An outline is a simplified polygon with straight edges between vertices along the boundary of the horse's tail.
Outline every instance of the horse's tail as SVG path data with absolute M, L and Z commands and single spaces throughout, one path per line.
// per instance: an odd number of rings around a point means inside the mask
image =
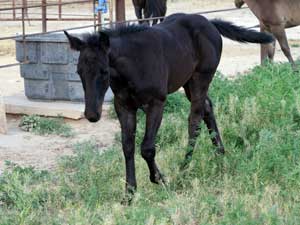
M 158 17 L 165 16 L 166 12 L 166 1 L 168 0 L 146 0 L 146 11 L 147 11 L 149 16 L 154 17 Z
M 254 30 L 235 25 L 229 22 L 217 19 L 210 20 L 210 22 L 217 28 L 221 35 L 222 35 L 232 40 L 244 43 L 248 42 L 251 43 L 258 43 L 265 44 L 273 42 L 274 40 L 273 36 L 266 33 L 260 32 L 258 32 Z

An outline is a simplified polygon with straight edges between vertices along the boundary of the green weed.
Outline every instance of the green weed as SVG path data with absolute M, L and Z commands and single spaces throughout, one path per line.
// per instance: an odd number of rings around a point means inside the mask
M 65 137 L 69 137 L 73 135 L 72 129 L 69 125 L 64 122 L 63 118 L 60 117 L 56 118 L 48 118 L 42 117 L 35 115 L 26 115 L 24 116 L 23 116 L 20 122 L 19 126 L 22 130 L 35 133 L 40 135 L 44 135 L 55 134 Z
M 291 47 L 297 48 L 300 47 L 300 44 L 294 43 L 295 44 L 291 44 Z
M 119 204 L 124 194 L 125 176 L 124 160 L 119 141 L 109 149 L 100 149 L 91 142 L 78 143 L 74 148 L 74 155 L 63 157 L 60 161 L 58 170 L 53 172 L 38 171 L 31 168 L 21 168 L 12 164 L 0 175 L 0 224 L 112 224 L 129 225 L 138 224 L 244 224 L 248 225 L 263 224 L 298 224 L 300 219 L 300 92 L 299 73 L 294 73 L 288 64 L 276 64 L 255 68 L 245 76 L 240 77 L 235 80 L 228 80 L 218 73 L 210 89 L 210 95 L 213 102 L 216 116 L 226 149 L 225 156 L 215 155 L 207 130 L 203 124 L 201 134 L 197 141 L 192 161 L 188 169 L 184 173 L 178 169 L 183 159 L 187 143 L 187 120 L 189 112 L 189 104 L 183 93 L 175 93 L 168 98 L 163 121 L 157 137 L 157 163 L 168 180 L 165 186 L 150 184 L 147 166 L 139 152 L 139 144 L 136 150 L 136 169 L 138 189 L 131 206 L 127 207 Z M 142 140 L 144 132 L 144 115 L 140 111 L 136 138 L 138 143 Z

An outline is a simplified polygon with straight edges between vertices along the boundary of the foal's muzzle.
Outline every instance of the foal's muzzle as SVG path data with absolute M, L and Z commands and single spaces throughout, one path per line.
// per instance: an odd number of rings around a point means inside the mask
M 89 122 L 95 123 L 93 122 L 98 122 L 100 120 L 101 116 L 101 115 L 98 111 L 97 113 L 85 112 L 85 116 L 87 120 L 88 118 Z

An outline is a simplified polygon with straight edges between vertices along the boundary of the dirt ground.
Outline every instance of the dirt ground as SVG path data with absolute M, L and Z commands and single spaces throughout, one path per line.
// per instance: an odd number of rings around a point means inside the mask
M 9 160 L 22 165 L 31 165 L 41 169 L 51 169 L 55 167 L 58 155 L 60 156 L 72 153 L 71 149 L 73 144 L 79 141 L 93 139 L 100 146 L 108 146 L 112 144 L 115 133 L 119 131 L 119 125 L 117 121 L 110 120 L 105 112 L 102 120 L 96 124 L 92 124 L 83 119 L 78 121 L 66 120 L 73 128 L 75 132 L 75 136 L 71 138 L 64 138 L 56 136 L 40 136 L 24 132 L 17 127 L 20 120 L 19 116 L 8 115 L 8 125 L 9 131 L 7 135 L 0 135 L 0 170 L 3 169 L 5 160 Z M 227 76 L 234 77 L 255 65 L 259 64 L 260 56 L 259 46 L 251 44 L 244 45 L 224 39 L 224 48 L 219 70 Z M 233 0 L 219 0 L 215 1 L 207 0 L 168 0 L 168 14 L 179 12 L 193 13 L 210 10 L 229 8 L 234 8 Z M 23 92 L 23 81 L 19 74 L 19 67 L 10 67 L 12 68 L 0 69 L 0 90 L 4 96 L 8 96 Z M 258 24 L 257 20 L 248 9 L 242 9 L 237 11 L 207 14 L 205 16 L 209 18 L 220 18 L 228 20 L 247 27 L 253 26 Z M 0 41 L 0 65 L 15 62 L 14 49 L 14 41 Z M 295 58 L 299 58 L 300 54 L 300 27 L 287 30 L 287 34 L 291 44 L 292 53 Z M 1 32 L 0 37 L 13 35 L 17 33 L 21 33 L 21 22 L 0 22 Z M 82 25 L 91 24 L 91 22 L 48 22 L 48 30 L 52 30 Z M 88 14 L 92 12 L 91 6 L 65 6 L 62 13 L 77 13 Z M 41 31 L 41 22 L 31 22 L 30 25 L 26 24 L 26 29 L 28 33 Z M 131 19 L 135 18 L 131 2 L 127 0 L 126 5 L 127 9 L 126 18 Z M 277 48 L 275 60 L 285 62 L 287 61 L 279 48 Z M 56 8 L 52 7 L 47 12 L 57 12 Z M 38 12 L 38 10 L 30 10 L 29 12 Z

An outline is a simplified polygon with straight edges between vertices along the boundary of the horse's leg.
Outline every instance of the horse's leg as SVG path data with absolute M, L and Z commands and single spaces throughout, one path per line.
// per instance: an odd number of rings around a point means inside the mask
M 131 195 L 132 194 L 133 194 L 137 187 L 135 173 L 134 153 L 135 151 L 135 143 L 136 121 L 136 109 L 128 109 L 122 106 L 122 104 L 117 100 L 119 99 L 115 98 L 114 103 L 116 112 L 121 125 L 122 143 L 123 151 L 125 159 L 126 169 L 126 193 Z
M 188 121 L 189 121 L 189 125 L 188 129 L 189 137 L 188 149 L 185 157 L 185 161 L 182 167 L 185 167 L 190 161 L 192 156 L 196 141 L 200 131 L 200 123 L 204 116 L 204 109 L 205 101 L 207 94 L 208 87 L 212 76 L 209 74 L 204 74 L 197 72 L 195 72 L 192 77 L 184 86 L 185 91 L 187 96 L 191 103 L 190 115 Z M 210 79 L 203 80 L 206 77 Z
M 212 143 L 217 147 L 217 153 L 225 154 L 224 148 L 219 131 L 217 125 L 214 114 L 213 109 L 213 107 L 210 99 L 207 97 L 205 101 L 204 112 L 204 121 L 206 124 L 208 129 L 211 136 Z
M 146 130 L 144 138 L 141 147 L 141 154 L 147 163 L 150 173 L 150 181 L 154 183 L 159 183 L 159 181 L 163 181 L 163 177 L 158 168 L 155 161 L 155 156 L 156 152 L 155 147 L 155 138 L 157 134 L 157 132 L 160 126 L 162 118 L 164 105 L 164 101 L 156 100 L 155 100 L 147 107 L 146 114 Z
M 188 82 L 183 86 L 186 96 L 191 103 L 191 96 L 189 86 L 189 82 Z
M 272 42 L 274 43 L 266 44 L 261 44 L 261 63 L 262 65 L 265 61 L 267 59 L 271 61 L 273 61 L 275 52 L 275 49 L 276 41 Z M 260 28 L 261 32 L 269 32 L 269 30 L 262 24 L 260 24 Z
M 158 23 L 158 19 L 154 19 L 152 25 L 156 25 Z
M 225 153 L 224 148 L 219 131 L 217 125 L 215 118 L 211 101 L 208 97 L 206 97 L 203 106 L 202 106 L 204 111 L 203 114 L 203 119 L 208 129 L 210 134 L 212 135 L 211 138 L 212 142 L 217 148 L 217 152 L 220 153 L 224 154 Z M 186 157 L 186 161 L 184 166 L 187 164 L 190 159 L 192 155 L 196 139 L 199 134 L 199 128 L 201 119 L 198 114 L 198 118 L 196 118 L 196 122 L 194 122 L 196 125 L 194 129 L 192 127 L 191 115 L 193 110 L 191 108 L 191 113 L 189 119 L 189 142 L 188 151 Z M 184 84 L 184 89 L 187 97 L 191 102 L 192 100 L 192 94 L 190 88 L 189 81 L 185 86 Z
M 167 9 L 166 2 L 163 3 L 165 4 L 163 10 L 163 11 L 161 15 L 162 16 L 164 16 L 165 17 Z M 160 22 L 163 22 L 164 19 L 162 19 L 164 18 L 160 19 Z
M 145 8 L 144 11 L 144 17 L 145 19 L 149 19 L 151 16 L 150 12 L 148 11 L 150 10 Z M 148 25 L 150 25 L 150 20 L 145 20 L 144 23 Z M 154 20 L 152 24 L 153 26 L 154 24 Z
M 275 52 L 276 48 L 276 41 L 273 42 L 269 44 L 268 52 L 268 56 L 271 61 L 275 60 L 274 59 Z
M 136 17 L 140 20 L 139 23 L 140 24 L 144 22 L 142 20 L 141 22 L 142 16 L 142 8 L 138 6 L 134 6 L 135 10 Z
M 283 52 L 288 59 L 294 69 L 296 68 L 294 61 L 290 52 L 290 50 L 287 38 L 285 31 L 285 29 L 284 25 L 281 25 L 277 26 L 271 26 L 271 31 L 274 35 L 278 41 Z

